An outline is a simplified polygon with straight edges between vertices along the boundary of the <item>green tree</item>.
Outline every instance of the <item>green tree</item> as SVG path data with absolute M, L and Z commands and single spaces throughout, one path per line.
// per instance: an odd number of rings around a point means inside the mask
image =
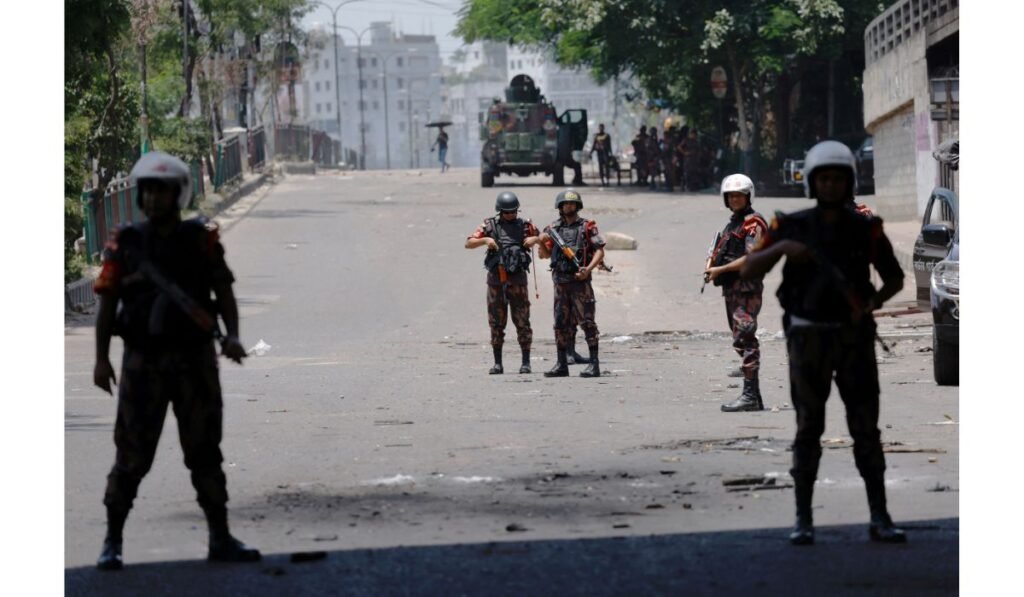
M 779 96 L 789 92 L 802 73 L 863 51 L 861 35 L 868 21 L 881 9 L 874 0 L 647 0 L 469 0 L 462 6 L 456 32 L 468 42 L 485 39 L 551 50 L 559 64 L 589 68 L 599 81 L 626 74 L 632 75 L 647 95 L 682 113 L 698 126 L 707 127 L 711 122 L 713 104 L 708 83 L 712 66 L 720 63 L 727 69 L 740 149 L 750 158 L 755 149 L 764 112 L 789 106 Z

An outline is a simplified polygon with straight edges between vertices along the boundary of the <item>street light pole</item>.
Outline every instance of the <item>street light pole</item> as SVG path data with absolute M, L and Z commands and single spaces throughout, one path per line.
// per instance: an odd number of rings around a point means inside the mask
M 333 35 L 334 61 L 336 100 L 336 120 L 338 128 L 338 139 L 343 155 L 344 151 L 343 134 L 341 120 L 340 79 L 339 69 L 338 38 L 338 34 L 337 13 L 343 6 L 363 0 L 347 0 L 333 7 L 323 2 L 314 0 L 308 3 L 319 5 L 324 7 L 331 11 L 332 15 Z
M 389 116 L 388 91 L 387 82 L 387 60 L 395 56 L 416 52 L 416 48 L 409 49 L 394 52 L 384 55 L 374 53 L 380 58 L 382 63 L 383 83 L 383 89 L 385 108 L 385 130 L 386 162 L 386 169 L 391 170 L 390 155 L 390 139 Z
M 365 119 L 365 106 L 363 85 L 364 81 L 363 76 L 363 61 L 361 51 L 361 37 L 372 28 L 368 27 L 359 32 L 354 29 L 344 26 L 338 27 L 344 29 L 354 34 L 357 39 L 357 69 L 359 81 L 359 100 L 360 122 L 360 145 L 359 170 L 365 170 L 366 140 L 365 134 L 366 130 Z

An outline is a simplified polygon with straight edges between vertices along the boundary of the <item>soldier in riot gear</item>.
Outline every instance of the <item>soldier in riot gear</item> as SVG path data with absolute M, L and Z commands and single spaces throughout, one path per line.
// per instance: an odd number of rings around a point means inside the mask
M 732 211 L 732 216 L 722 232 L 720 241 L 710 257 L 705 273 L 707 280 L 722 287 L 729 327 L 733 336 L 733 347 L 742 359 L 743 390 L 739 398 L 720 407 L 723 412 L 752 411 L 765 410 L 759 388 L 759 377 L 760 351 L 757 336 L 757 319 L 762 303 L 763 282 L 761 278 L 741 279 L 739 272 L 746 260 L 746 256 L 761 240 L 767 230 L 767 225 L 763 217 L 753 209 L 752 204 L 755 192 L 753 181 L 743 174 L 734 174 L 723 179 L 721 190 L 725 206 Z
M 580 377 L 600 377 L 600 366 L 598 356 L 598 328 L 595 321 L 596 303 L 591 282 L 591 274 L 603 260 L 605 242 L 598 229 L 596 222 L 580 217 L 578 212 L 583 208 L 582 198 L 576 190 L 569 189 L 562 192 L 556 197 L 555 206 L 560 215 L 559 219 L 546 227 L 539 237 L 540 258 L 550 258 L 554 290 L 554 324 L 557 352 L 557 364 L 545 373 L 545 377 L 564 377 L 569 375 L 567 357 L 572 345 L 573 332 L 577 324 L 584 332 L 590 354 L 588 367 L 580 373 Z
M 795 484 L 796 525 L 789 538 L 796 545 L 813 544 L 812 496 L 822 450 L 820 441 L 825 425 L 825 405 L 834 378 L 844 404 L 849 431 L 854 440 L 854 460 L 865 483 L 870 513 L 869 536 L 873 541 L 904 543 L 907 535 L 893 524 L 887 508 L 884 474 L 886 466 L 878 427 L 880 391 L 874 345 L 877 328 L 871 313 L 902 289 L 904 276 L 879 218 L 858 214 L 852 202 L 856 187 L 856 164 L 852 151 L 837 141 L 824 141 L 808 151 L 804 166 L 806 195 L 817 200 L 816 207 L 787 215 L 778 214 L 770 226 L 761 250 L 749 255 L 741 273 L 746 278 L 763 276 L 785 255 L 782 284 L 777 293 L 785 313 L 783 320 L 787 341 L 792 401 L 797 415 L 797 431 L 793 446 L 792 476 Z M 878 272 L 883 286 L 876 291 L 870 279 L 871 266 Z
M 484 221 L 467 239 L 465 245 L 468 250 L 484 246 L 488 248 L 484 263 L 487 272 L 487 305 L 494 361 L 490 374 L 503 374 L 502 350 L 509 311 L 516 330 L 522 354 L 522 360 L 519 374 L 531 373 L 530 358 L 532 335 L 529 318 L 530 306 L 527 275 L 531 260 L 528 250 L 538 242 L 538 230 L 531 222 L 518 217 L 520 203 L 516 194 L 505 190 L 497 196 L 495 207 L 497 215 Z
M 222 341 L 222 354 L 239 364 L 246 355 L 238 338 L 238 310 L 231 286 L 235 279 L 226 264 L 216 225 L 201 219 L 181 221 L 180 213 L 191 197 L 189 166 L 175 157 L 157 151 L 142 156 L 129 175 L 137 187 L 137 200 L 148 220 L 120 228 L 104 250 L 103 267 L 94 288 L 100 299 L 96 331 L 97 352 L 93 383 L 109 393 L 116 379 L 109 358 L 110 339 L 115 333 L 125 341 L 114 436 L 117 456 L 108 477 L 104 501 L 107 511 L 107 533 L 97 565 L 102 570 L 122 569 L 122 531 L 139 485 L 152 464 L 169 402 L 175 414 L 186 465 L 209 526 L 209 559 L 213 561 L 259 561 L 260 552 L 247 547 L 232 536 L 228 528 L 226 479 L 221 466 L 222 400 L 214 338 L 220 334 L 216 320 L 219 312 L 228 330 Z

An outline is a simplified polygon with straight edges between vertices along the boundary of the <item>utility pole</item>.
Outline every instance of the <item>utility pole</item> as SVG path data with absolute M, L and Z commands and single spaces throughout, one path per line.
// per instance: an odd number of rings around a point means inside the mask
M 359 170 L 365 170 L 366 141 L 365 108 L 364 94 L 363 63 L 361 48 L 362 43 L 361 40 L 363 35 L 372 28 L 368 27 L 360 31 L 344 26 L 339 26 L 338 28 L 347 30 L 355 35 L 357 39 L 357 71 L 358 75 L 360 124 L 360 143 Z

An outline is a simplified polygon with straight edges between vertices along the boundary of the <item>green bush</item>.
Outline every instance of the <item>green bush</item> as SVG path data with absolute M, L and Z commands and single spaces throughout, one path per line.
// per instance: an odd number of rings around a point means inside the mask
M 84 257 L 75 253 L 75 241 L 83 235 L 84 225 L 84 219 L 81 200 L 77 198 L 66 197 L 64 209 L 64 273 L 65 283 L 70 283 L 82 277 L 85 267 Z

